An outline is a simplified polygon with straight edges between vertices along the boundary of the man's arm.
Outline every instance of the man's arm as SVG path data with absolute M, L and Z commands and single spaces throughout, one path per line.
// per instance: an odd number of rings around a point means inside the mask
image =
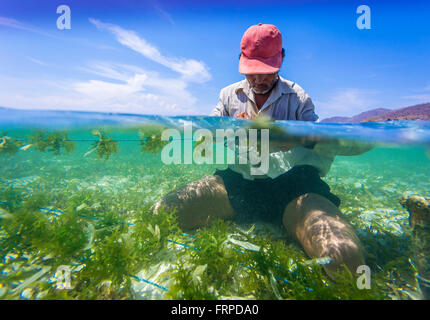
M 221 91 L 220 94 L 218 103 L 214 110 L 210 113 L 210 116 L 229 116 L 229 114 L 227 110 L 225 103 L 224 105 L 223 91 Z
M 353 156 L 362 154 L 371 150 L 374 148 L 374 144 L 366 142 L 347 140 L 328 140 L 330 141 L 319 142 L 314 146 L 313 151 L 321 155 L 328 156 L 334 156 L 338 155 L 343 156 Z
M 300 97 L 300 101 L 301 101 L 297 109 L 297 120 L 304 121 L 316 121 L 320 118 L 316 115 L 315 111 L 315 107 L 311 99 L 307 93 L 305 93 Z
M 374 145 L 372 144 L 358 141 L 344 140 L 334 140 L 332 139 L 328 140 L 321 138 L 305 137 L 307 138 L 298 139 L 287 146 L 291 149 L 291 146 L 302 146 L 311 149 L 316 153 L 325 156 L 333 157 L 337 155 L 348 156 L 360 155 L 373 149 Z M 304 93 L 298 111 L 298 120 L 307 121 L 317 121 L 318 117 L 315 113 L 315 108 L 311 99 L 307 93 Z
M 316 137 L 294 137 L 292 136 L 282 141 L 270 141 L 271 146 L 285 152 L 299 146 L 307 148 L 320 155 L 329 157 L 333 157 L 337 155 L 344 156 L 353 156 L 362 154 L 371 150 L 374 148 L 374 144 L 366 142 L 347 140 L 342 140 L 328 139 Z

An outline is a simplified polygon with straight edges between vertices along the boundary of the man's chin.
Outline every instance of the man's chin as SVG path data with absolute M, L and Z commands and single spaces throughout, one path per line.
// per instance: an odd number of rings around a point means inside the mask
M 258 94 L 262 95 L 263 94 L 268 94 L 266 93 L 270 92 L 271 89 L 263 90 L 257 90 L 253 89 L 251 90 L 255 93 L 253 94 Z

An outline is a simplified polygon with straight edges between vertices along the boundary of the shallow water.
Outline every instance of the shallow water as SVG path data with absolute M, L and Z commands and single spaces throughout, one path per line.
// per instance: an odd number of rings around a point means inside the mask
M 234 298 L 257 299 L 409 299 L 419 297 L 421 293 L 416 280 L 415 252 L 412 248 L 407 210 L 400 205 L 399 198 L 405 195 L 427 196 L 430 185 L 430 124 L 425 122 L 397 122 L 354 124 L 319 124 L 296 122 L 276 122 L 292 135 L 309 134 L 327 139 L 347 139 L 375 144 L 371 151 L 355 156 L 337 156 L 324 180 L 330 185 L 332 192 L 341 198 L 341 210 L 353 225 L 367 252 L 366 263 L 372 272 L 372 290 L 354 288 L 355 280 L 333 284 L 318 265 L 304 266 L 309 259 L 299 246 L 286 236 L 282 227 L 258 222 L 253 225 L 220 224 L 187 233 L 182 232 L 169 223 L 171 217 L 166 213 L 162 221 L 150 216 L 151 206 L 172 190 L 213 173 L 218 168 L 226 168 L 227 164 L 197 165 L 164 165 L 159 153 L 142 153 L 140 129 L 156 123 L 169 128 L 182 128 L 184 123 L 191 123 L 197 128 L 217 129 L 246 127 L 249 122 L 224 118 L 198 117 L 164 117 L 51 112 L 35 113 L 0 110 L 0 137 L 10 137 L 9 143 L 18 140 L 19 148 L 16 153 L 0 153 L 1 262 L 0 297 L 4 299 L 76 298 L 81 299 L 223 299 Z M 28 137 L 42 128 L 49 133 L 67 130 L 67 142 L 74 143 L 74 150 L 68 154 L 62 147 L 58 155 L 51 151 L 40 152 Z M 97 157 L 97 136 L 93 129 L 106 130 L 107 136 L 118 142 L 118 150 L 106 159 Z M 58 271 L 61 265 L 72 272 L 68 284 Z M 226 276 L 220 283 L 220 275 Z M 65 289 L 58 284 L 67 284 Z

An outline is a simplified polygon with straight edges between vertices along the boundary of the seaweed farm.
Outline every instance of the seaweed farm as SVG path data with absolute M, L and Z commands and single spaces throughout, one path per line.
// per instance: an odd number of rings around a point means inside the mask
M 425 207 L 430 187 L 430 124 L 425 122 L 394 122 L 358 124 L 312 124 L 279 122 L 280 127 L 297 136 L 309 133 L 330 139 L 358 140 L 373 144 L 372 150 L 356 156 L 337 156 L 324 180 L 341 200 L 340 210 L 355 229 L 366 250 L 366 263 L 371 271 L 371 287 L 363 289 L 357 286 L 356 276 L 346 269 L 334 280 L 326 275 L 323 268 L 325 259 L 310 259 L 299 245 L 287 236 L 282 226 L 257 221 L 249 224 L 237 224 L 227 220 L 217 220 L 206 227 L 193 230 L 181 230 L 174 212 L 163 210 L 153 215 L 153 205 L 171 191 L 228 166 L 216 164 L 163 164 L 159 155 L 166 142 L 161 140 L 160 128 L 179 128 L 187 121 L 197 127 L 210 129 L 248 126 L 248 121 L 208 117 L 160 117 L 100 115 L 81 115 L 86 121 L 66 115 L 61 118 L 45 115 L 46 121 L 36 125 L 37 118 L 19 115 L 2 118 L 0 125 L 0 299 L 317 299 L 361 299 L 396 300 L 421 299 L 425 294 L 419 279 L 429 278 L 428 263 L 430 259 L 428 225 L 421 224 L 419 231 L 411 222 L 408 201 L 419 199 Z

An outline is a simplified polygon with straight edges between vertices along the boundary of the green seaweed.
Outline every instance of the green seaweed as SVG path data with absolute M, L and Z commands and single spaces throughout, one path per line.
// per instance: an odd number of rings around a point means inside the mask
M 53 160 L 48 154 L 26 153 L 22 152 L 14 156 L 15 161 L 2 157 L 0 166 L 2 173 L 0 181 L 0 271 L 2 275 L 0 279 L 1 299 L 127 299 L 140 298 L 133 288 L 138 273 L 157 264 L 166 255 L 172 258 L 171 269 L 162 276 L 172 281 L 162 290 L 154 285 L 154 290 L 162 291 L 165 299 L 223 299 L 236 298 L 261 299 L 411 299 L 409 291 L 416 292 L 415 270 L 409 260 L 411 256 L 410 235 L 406 228 L 399 235 L 392 232 L 385 216 L 377 211 L 378 207 L 401 209 L 396 207 L 397 194 L 380 193 L 381 181 L 371 176 L 368 183 L 354 189 L 342 177 L 346 174 L 351 174 L 349 166 L 334 167 L 326 179 L 335 194 L 342 198 L 342 210 L 350 223 L 354 225 L 367 252 L 366 261 L 372 271 L 372 286 L 370 290 L 356 288 L 356 277 L 346 269 L 340 272 L 336 281 L 328 278 L 322 267 L 314 262 L 309 264 L 309 257 L 294 243 L 255 233 L 243 233 L 235 224 L 224 221 L 214 221 L 210 226 L 193 231 L 190 235 L 183 234 L 177 224 L 175 213 L 161 209 L 155 216 L 151 207 L 168 191 L 212 173 L 214 168 L 207 166 L 159 166 L 159 158 L 146 156 L 142 163 L 133 162 L 135 154 L 122 154 L 124 161 L 109 161 L 100 169 L 100 163 L 74 155 L 64 161 Z M 72 268 L 71 290 L 56 289 L 55 271 L 61 264 Z M 257 251 L 248 250 L 228 241 L 231 234 L 239 234 L 247 241 L 259 247 Z M 24 289 L 19 287 L 44 267 L 51 269 Z M 363 210 L 374 210 L 376 219 L 365 225 L 362 218 Z M 159 152 L 155 138 L 144 152 Z M 57 149 L 47 146 L 37 151 L 51 151 L 55 154 Z M 99 140 L 113 139 L 100 133 Z M 102 158 L 110 159 L 111 151 Z M 58 151 L 61 155 L 65 149 L 60 147 Z M 92 145 L 97 148 L 101 145 L 97 142 Z M 68 165 L 73 169 L 65 170 Z
M 215 220 L 209 228 L 200 229 L 197 233 L 197 238 L 193 245 L 200 249 L 191 253 L 191 261 L 196 265 L 206 265 L 205 275 L 204 279 L 210 283 L 214 283 L 216 288 L 221 290 L 224 284 L 233 280 L 234 274 L 231 267 L 233 261 L 234 251 L 227 247 L 226 241 L 228 236 L 229 227 L 229 223 L 221 220 Z
M 44 265 L 52 266 L 53 270 L 57 267 L 64 264 L 74 264 L 73 261 L 80 261 L 84 266 L 80 272 L 73 278 L 74 288 L 68 296 L 69 298 L 94 299 L 106 298 L 115 299 L 130 297 L 131 276 L 137 273 L 143 266 L 151 261 L 151 256 L 167 246 L 167 237 L 173 231 L 178 231 L 177 225 L 174 214 L 160 210 L 159 215 L 153 215 L 148 212 L 148 207 L 137 214 L 135 223 L 130 225 L 126 224 L 124 219 L 106 205 L 99 209 L 104 214 L 100 215 L 90 210 L 84 210 L 76 211 L 76 204 L 84 198 L 82 194 L 74 197 L 60 216 L 50 216 L 40 210 L 48 205 L 52 199 L 47 198 L 43 193 L 37 193 L 27 200 L 22 202 L 21 206 L 13 211 L 13 216 L 0 226 L 5 236 L 0 238 L 1 253 L 4 258 L 12 253 L 20 256 L 29 255 L 38 260 L 45 256 Z M 54 299 L 65 296 L 53 287 L 44 288 L 44 298 Z M 22 279 L 28 277 L 27 273 L 18 272 L 5 278 L 0 282 L 8 284 L 16 279 Z M 87 223 L 93 223 L 93 237 L 88 234 Z M 88 240 L 92 237 L 92 242 L 87 249 Z M 89 198 L 85 198 L 89 205 L 93 204 Z M 154 237 L 154 230 L 158 230 L 158 237 Z
M 20 253 L 34 251 L 41 255 L 52 255 L 57 257 L 57 263 L 60 264 L 67 262 L 82 248 L 86 241 L 87 236 L 83 230 L 85 225 L 83 221 L 72 212 L 68 211 L 64 212 L 60 217 L 52 217 L 40 211 L 40 209 L 45 207 L 49 204 L 49 200 L 44 193 L 36 193 L 30 198 L 22 203 L 20 207 L 13 211 L 11 217 L 2 223 L 2 229 L 7 236 L 0 239 L 2 255 L 12 251 Z
M 98 140 L 93 143 L 92 145 L 92 149 L 85 154 L 84 157 L 95 151 L 99 159 L 102 159 L 104 156 L 104 161 L 106 161 L 110 158 L 112 154 L 120 152 L 119 151 L 118 142 L 114 140 L 110 137 L 104 132 L 100 130 L 94 130 L 93 129 L 92 134 L 98 137 Z
M 23 144 L 21 141 L 19 141 L 12 137 L 8 137 L 6 132 L 4 132 L 0 134 L 0 154 L 7 154 L 12 155 L 17 153 L 19 149 Z
M 160 152 L 170 141 L 164 141 L 160 138 L 162 138 L 162 131 L 166 129 L 165 127 L 155 126 L 146 126 L 139 129 L 140 134 L 140 138 L 141 152 L 146 153 L 156 154 Z
M 114 198 L 93 209 L 95 204 L 102 200 L 102 194 L 95 191 L 89 193 L 78 194 L 68 200 L 61 216 L 49 216 L 39 211 L 53 200 L 42 193 L 35 194 L 13 210 L 13 217 L 2 224 L 2 231 L 6 236 L 0 238 L 3 258 L 12 252 L 20 257 L 31 256 L 32 261 L 55 267 L 64 264 L 80 264 L 81 270 L 72 273 L 73 290 L 65 292 L 43 282 L 31 287 L 45 299 L 127 299 L 133 296 L 131 285 L 132 276 L 144 267 L 150 265 L 157 253 L 168 249 L 169 240 L 186 241 L 177 225 L 174 212 L 167 212 L 161 209 L 157 215 L 152 214 L 149 205 L 133 215 L 133 224 L 127 225 L 126 218 L 113 208 Z M 215 220 L 210 227 L 197 230 L 190 247 L 178 252 L 178 259 L 169 275 L 173 280 L 165 297 L 176 299 L 219 299 L 227 296 L 246 296 L 259 299 L 386 299 L 380 288 L 384 277 L 375 278 L 372 290 L 357 290 L 354 277 L 346 270 L 335 283 L 327 277 L 320 265 L 305 263 L 306 257 L 301 250 L 269 237 L 255 237 L 250 241 L 261 248 L 257 251 L 242 250 L 228 242 L 228 235 L 234 232 L 235 227 L 227 221 Z M 31 270 L 24 272 L 11 273 L 0 282 L 6 286 L 29 277 Z M 94 236 L 90 248 L 85 249 L 89 239 L 87 223 L 94 224 Z M 8 269 L 7 264 L 28 263 L 26 259 L 18 258 L 1 267 Z M 84 201 L 86 206 L 77 209 Z M 380 274 L 386 274 L 384 269 Z
M 36 146 L 37 150 L 41 152 L 54 152 L 54 154 L 59 155 L 64 148 L 66 153 L 70 153 L 75 150 L 74 142 L 69 139 L 66 131 L 59 131 L 50 133 L 45 130 L 40 130 L 33 134 L 28 136 L 29 140 L 32 145 Z
M 218 298 L 213 289 L 205 279 L 200 277 L 201 271 L 205 269 L 205 266 L 199 266 L 195 267 L 184 259 L 180 258 L 173 271 L 169 274 L 173 279 L 173 284 L 169 288 L 165 298 L 177 300 L 214 300 Z
M 129 217 L 117 204 L 118 198 L 105 199 L 103 193 L 96 191 L 76 193 L 72 198 L 59 196 L 53 197 L 41 192 L 33 194 L 30 198 L 14 202 L 12 209 L 13 218 L 2 223 L 1 251 L 3 258 L 12 253 L 19 257 L 2 266 L 2 270 L 9 270 L 8 265 L 19 263 L 27 264 L 29 260 L 21 258 L 27 256 L 35 263 L 56 267 L 63 264 L 80 264 L 82 269 L 72 273 L 73 290 L 65 292 L 43 282 L 31 287 L 43 299 L 123 299 L 132 297 L 131 284 L 132 276 L 146 266 L 150 266 L 158 252 L 168 249 L 169 240 L 186 243 L 178 227 L 174 212 L 167 212 L 161 209 L 157 215 L 151 214 L 151 208 L 148 204 Z M 259 251 L 242 250 L 228 242 L 228 235 L 236 231 L 230 222 L 216 220 L 208 227 L 197 230 L 189 248 L 177 252 L 178 260 L 169 275 L 173 280 L 165 298 L 184 299 L 217 299 L 230 296 L 244 296 L 260 299 L 379 299 L 388 297 L 380 289 L 389 273 L 391 279 L 395 279 L 397 262 L 380 271 L 373 280 L 372 290 L 357 290 L 354 277 L 346 272 L 335 282 L 327 278 L 321 266 L 305 264 L 306 257 L 302 251 L 279 240 L 269 238 L 254 237 L 249 241 L 261 247 Z M 0 282 L 6 286 L 31 276 L 31 268 L 27 271 L 12 272 Z M 52 205 L 53 201 L 65 209 L 60 216 L 52 216 L 42 213 L 39 209 Z M 94 227 L 93 239 L 89 248 L 85 249 L 89 241 L 88 226 L 90 222 Z M 385 286 L 385 292 L 398 292 Z M 13 191 L 9 190 L 9 198 L 20 198 L 12 195 Z M 391 281 L 393 288 L 402 284 Z M 126 222 L 130 219 L 134 222 L 130 225 Z M 13 297 L 9 290 L 8 297 Z M 20 193 L 19 188 L 13 192 Z

